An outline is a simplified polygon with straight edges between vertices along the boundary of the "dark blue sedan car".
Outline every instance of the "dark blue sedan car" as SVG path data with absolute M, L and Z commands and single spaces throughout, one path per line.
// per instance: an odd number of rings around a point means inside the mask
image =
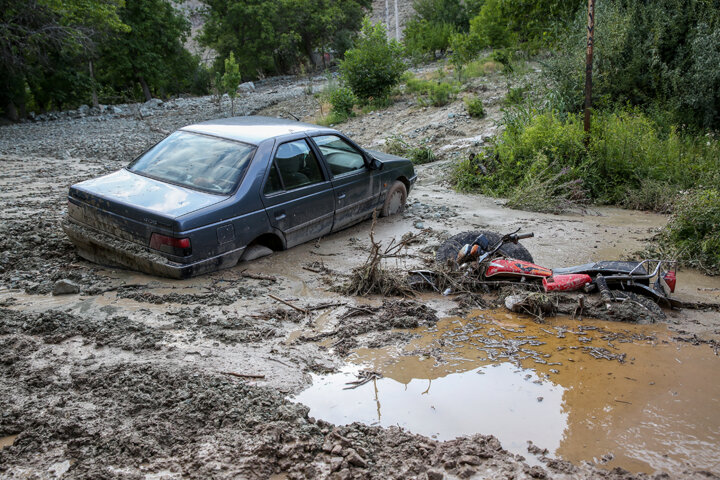
M 369 218 L 376 208 L 382 216 L 401 212 L 416 177 L 411 161 L 379 152 L 364 150 L 336 130 L 298 122 L 264 117 L 240 117 L 206 122 L 185 127 L 173 133 L 133 161 L 128 167 L 108 175 L 73 185 L 69 191 L 68 215 L 63 227 L 82 257 L 99 263 L 117 265 L 161 276 L 184 278 L 233 266 L 239 261 L 248 260 L 329 234 Z

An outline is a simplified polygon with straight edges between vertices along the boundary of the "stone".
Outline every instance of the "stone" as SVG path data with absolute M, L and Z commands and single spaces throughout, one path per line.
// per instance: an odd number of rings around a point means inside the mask
M 367 468 L 368 464 L 354 449 L 350 449 L 346 457 L 347 462 L 351 465 L 357 467 L 363 468 Z
M 76 294 L 80 292 L 80 287 L 75 283 L 67 279 L 62 279 L 54 283 L 53 289 L 51 294 L 55 296 L 59 295 L 72 294 Z
M 155 98 L 152 98 L 144 103 L 143 106 L 151 109 L 154 108 L 157 108 L 163 105 L 163 101 L 159 99 Z
M 248 81 L 248 82 L 243 83 L 238 86 L 237 91 L 243 93 L 249 93 L 255 91 L 255 86 L 253 82 L 252 81 Z
M 432 470 L 431 470 L 426 473 L 427 477 L 427 480 L 442 480 L 444 479 L 444 475 L 443 473 Z

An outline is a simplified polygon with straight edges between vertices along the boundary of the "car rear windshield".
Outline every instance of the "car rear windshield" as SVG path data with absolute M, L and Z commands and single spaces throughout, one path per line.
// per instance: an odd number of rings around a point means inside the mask
M 234 190 L 255 150 L 255 146 L 209 136 L 182 131 L 178 131 L 169 136 L 132 162 L 128 167 L 128 170 L 156 179 L 217 194 L 229 194 Z

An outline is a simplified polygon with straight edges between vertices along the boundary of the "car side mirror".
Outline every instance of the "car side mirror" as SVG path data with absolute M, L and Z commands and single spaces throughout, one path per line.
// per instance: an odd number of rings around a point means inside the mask
M 370 161 L 368 164 L 368 168 L 371 170 L 382 170 L 384 166 L 383 162 L 375 158 L 370 157 Z

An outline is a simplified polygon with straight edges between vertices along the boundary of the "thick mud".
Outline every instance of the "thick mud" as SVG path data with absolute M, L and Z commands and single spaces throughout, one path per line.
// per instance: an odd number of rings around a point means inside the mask
M 663 331 L 620 330 L 583 320 L 537 325 L 531 317 L 446 319 L 462 299 L 428 292 L 409 298 L 352 297 L 338 293 L 351 271 L 367 260 L 370 221 L 316 241 L 220 272 L 178 282 L 90 263 L 80 258 L 61 230 L 68 185 L 118 169 L 177 126 L 225 115 L 207 98 L 174 100 L 143 114 L 139 109 L 0 128 L 0 398 L 0 478 L 276 478 L 646 478 L 657 471 L 673 478 L 704 478 L 718 474 L 716 429 L 718 423 L 716 383 L 720 315 L 714 310 L 667 311 Z M 487 119 L 468 119 L 461 100 L 441 108 L 421 107 L 410 97 L 384 111 L 359 117 L 339 126 L 367 147 L 380 148 L 390 133 L 429 143 L 441 160 L 418 168 L 419 178 L 403 214 L 377 221 L 375 239 L 386 244 L 412 231 L 416 238 L 383 267 L 400 271 L 431 266 L 434 248 L 445 238 L 470 228 L 509 231 L 521 227 L 537 235 L 526 243 L 538 263 L 557 266 L 624 257 L 640 248 L 666 220 L 665 216 L 601 208 L 589 215 L 545 215 L 505 209 L 498 200 L 452 192 L 446 182 L 453 159 L 478 151 L 497 128 L 508 80 L 497 73 L 477 81 L 473 88 L 486 99 Z M 354 365 L 382 374 L 348 394 L 363 395 L 362 416 L 329 417 L 329 410 L 290 401 L 326 375 L 341 375 Z M 306 93 L 314 84 L 289 78 L 269 81 L 240 99 L 240 112 L 312 118 L 318 103 Z M 678 297 L 716 303 L 720 297 L 720 280 L 680 271 Z M 526 439 L 550 451 L 544 460 L 527 452 Z M 377 421 L 372 385 L 379 385 L 381 421 Z M 466 302 L 466 307 L 493 303 L 495 295 Z M 493 426 L 499 423 L 518 426 L 515 437 Z M 425 408 L 417 416 L 401 405 Z M 343 398 L 341 388 L 324 397 Z

